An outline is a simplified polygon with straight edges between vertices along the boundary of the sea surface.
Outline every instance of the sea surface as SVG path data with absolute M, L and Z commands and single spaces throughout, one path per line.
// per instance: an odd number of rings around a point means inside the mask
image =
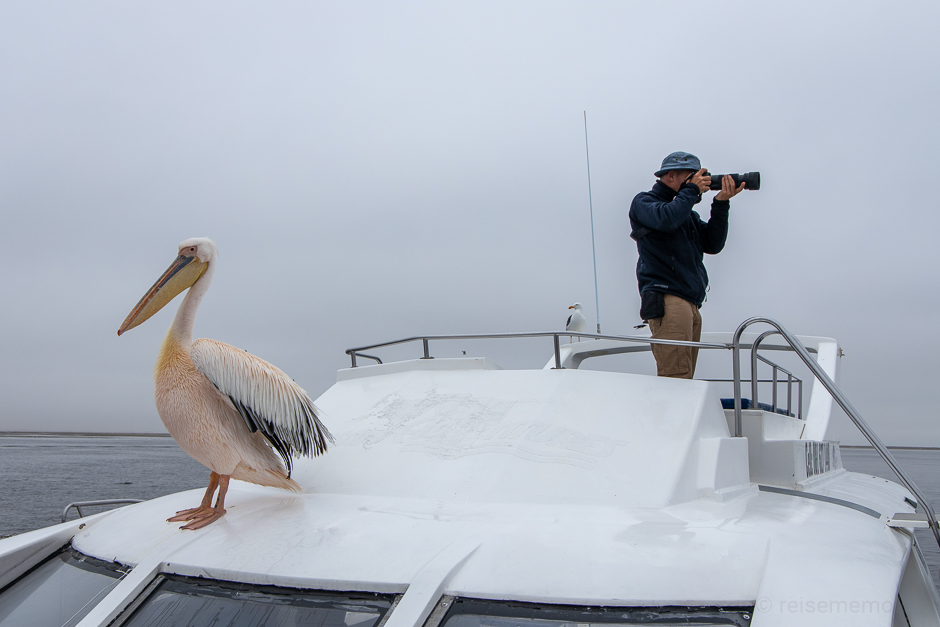
M 16 435 L 0 437 L 0 538 L 59 523 L 65 506 L 71 502 L 123 498 L 150 499 L 170 493 L 207 486 L 209 471 L 184 453 L 170 437 Z M 940 507 L 940 449 L 892 449 L 892 453 L 936 508 Z M 849 470 L 895 480 L 890 470 L 874 450 L 863 448 L 842 448 L 843 464 Z M 940 549 L 929 530 L 916 530 L 918 541 L 925 556 L 936 585 L 940 585 Z M 85 514 L 101 511 L 89 507 Z M 69 519 L 77 517 L 73 509 Z
M 0 538 L 59 523 L 64 509 L 71 502 L 96 500 L 133 498 L 146 500 L 172 493 L 207 486 L 210 471 L 183 452 L 171 437 L 105 436 L 0 436 Z M 101 508 L 82 509 L 86 515 L 105 511 Z M 72 509 L 70 519 L 78 516 Z

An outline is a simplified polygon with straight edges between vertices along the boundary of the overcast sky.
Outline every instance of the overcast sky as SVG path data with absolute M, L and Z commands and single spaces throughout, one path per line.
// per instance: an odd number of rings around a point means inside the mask
M 796 334 L 835 336 L 844 348 L 842 387 L 887 443 L 940 445 L 936 400 L 940 338 L 938 311 L 938 84 L 940 7 L 934 2 L 675 3 L 581 2 L 366 3 L 344 2 L 29 2 L 0 2 L 0 399 L 0 431 L 162 432 L 152 399 L 152 365 L 177 303 L 119 339 L 117 327 L 190 236 L 210 236 L 220 248 L 219 268 L 196 322 L 196 335 L 235 344 L 283 368 L 316 398 L 332 384 L 349 347 L 418 334 L 557 330 L 563 326 L 571 302 L 582 301 L 589 321 L 595 317 L 583 112 L 588 115 L 601 322 L 605 333 L 632 334 L 639 306 L 627 211 L 633 195 L 650 187 L 663 156 L 677 149 L 694 152 L 712 172 L 762 171 L 763 189 L 734 198 L 725 252 L 706 260 L 712 284 L 703 312 L 705 330 L 731 330 L 753 314 L 776 318 Z M 549 358 L 550 341 L 494 350 L 503 365 L 539 367 Z M 840 416 L 829 437 L 859 442 Z M 633 358 L 640 371 L 652 371 L 652 357 Z

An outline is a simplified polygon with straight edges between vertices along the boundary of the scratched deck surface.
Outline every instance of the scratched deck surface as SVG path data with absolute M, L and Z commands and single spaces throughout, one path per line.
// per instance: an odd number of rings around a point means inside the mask
M 7 536 L 58 523 L 64 506 L 72 501 L 121 498 L 148 499 L 179 491 L 205 487 L 209 471 L 183 453 L 171 438 L 155 437 L 87 436 L 0 436 L 0 536 Z M 893 450 L 894 455 L 932 501 L 935 508 L 940 508 L 940 450 Z M 846 469 L 893 479 L 891 472 L 872 449 L 842 449 L 843 461 Z M 936 585 L 940 586 L 940 550 L 927 530 L 918 530 L 918 538 L 927 560 Z

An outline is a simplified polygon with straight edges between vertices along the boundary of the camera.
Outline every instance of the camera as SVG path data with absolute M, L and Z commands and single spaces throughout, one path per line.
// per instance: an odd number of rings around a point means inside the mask
M 722 190 L 722 180 L 724 176 L 730 176 L 734 179 L 735 188 L 744 182 L 746 190 L 760 190 L 760 172 L 750 172 L 742 174 L 735 173 L 731 174 L 711 174 L 706 171 L 706 175 L 711 176 L 710 190 Z

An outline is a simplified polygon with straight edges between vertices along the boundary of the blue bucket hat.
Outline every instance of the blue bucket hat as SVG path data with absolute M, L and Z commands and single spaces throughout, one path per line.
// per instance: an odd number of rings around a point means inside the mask
M 671 170 L 684 170 L 699 171 L 701 167 L 699 158 L 689 153 L 680 151 L 671 153 L 663 160 L 662 165 L 659 171 L 655 172 L 654 176 L 659 177 Z

